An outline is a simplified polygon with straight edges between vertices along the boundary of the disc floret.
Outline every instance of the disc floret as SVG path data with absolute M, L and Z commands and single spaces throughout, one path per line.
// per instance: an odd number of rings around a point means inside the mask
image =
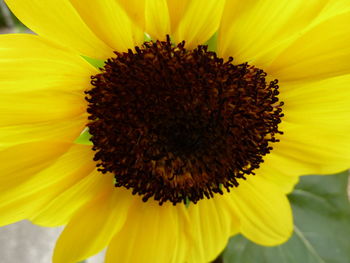
M 175 203 L 190 201 L 195 203 L 201 199 L 213 197 L 215 193 L 219 193 L 239 185 L 239 180 L 254 172 L 263 161 L 263 157 L 272 150 L 271 144 L 278 141 L 276 136 L 283 133 L 277 129 L 281 120 L 283 103 L 278 100 L 278 89 L 277 80 L 267 83 L 265 71 L 245 63 L 234 66 L 232 57 L 225 61 L 202 45 L 192 50 L 186 50 L 185 41 L 173 46 L 168 36 L 167 41 L 146 42 L 141 46 L 124 53 L 115 52 L 115 57 L 107 60 L 100 74 L 92 77 L 93 88 L 87 91 L 89 122 L 88 126 L 92 136 L 93 148 L 98 168 L 102 173 L 113 173 L 116 180 L 115 186 L 131 189 L 133 194 L 141 195 L 145 202 L 152 197 L 161 204 L 167 201 Z

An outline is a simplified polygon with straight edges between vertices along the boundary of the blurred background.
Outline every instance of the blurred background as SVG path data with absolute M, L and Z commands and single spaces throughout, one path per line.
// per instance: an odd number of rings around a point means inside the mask
M 19 21 L 11 12 L 7 7 L 3 0 L 0 0 L 0 34 L 13 33 L 17 33 L 29 31 L 30 32 L 23 24 L 19 22 Z

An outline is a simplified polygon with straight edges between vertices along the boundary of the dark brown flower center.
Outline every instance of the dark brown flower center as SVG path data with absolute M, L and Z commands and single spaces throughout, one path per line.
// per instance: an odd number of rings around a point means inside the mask
M 199 46 L 192 50 L 186 50 L 184 41 L 174 47 L 168 37 L 167 41 L 148 42 L 126 53 L 115 52 L 116 56 L 107 60 L 101 73 L 92 77 L 93 88 L 87 91 L 88 110 L 90 123 L 88 125 L 92 137 L 97 165 L 102 173 L 113 173 L 115 177 L 115 186 L 132 189 L 132 193 L 141 195 L 145 201 L 152 197 L 161 204 L 167 201 L 175 203 L 191 201 L 195 203 L 205 197 L 210 198 L 216 193 L 223 193 L 223 188 L 228 189 L 238 185 L 238 181 L 254 171 L 263 161 L 263 156 L 272 151 L 271 143 L 279 141 L 274 137 L 281 132 L 277 129 L 282 117 L 281 108 L 283 103 L 278 101 L 278 89 L 277 80 L 267 83 L 265 79 L 266 73 L 259 69 L 247 64 L 234 65 L 232 57 L 225 61 L 213 52 L 208 51 L 206 46 Z

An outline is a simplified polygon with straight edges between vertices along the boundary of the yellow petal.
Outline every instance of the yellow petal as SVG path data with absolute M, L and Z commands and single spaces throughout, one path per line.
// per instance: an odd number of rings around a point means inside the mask
M 22 143 L 38 140 L 47 140 L 52 139 L 64 141 L 73 141 L 83 129 L 86 119 L 83 115 L 86 105 L 83 91 L 90 86 L 90 76 L 97 73 L 97 70 L 90 65 L 78 55 L 48 42 L 36 35 L 0 35 L 0 95 L 4 102 L 0 106 L 2 111 L 0 129 L 0 148 Z
M 166 35 L 170 33 L 170 23 L 169 12 L 166 0 L 145 0 L 145 21 L 146 31 L 152 38 L 161 40 L 165 39 Z
M 96 35 L 111 47 L 114 51 L 126 51 L 143 42 L 144 37 L 143 32 L 128 16 L 124 9 L 120 6 L 116 0 L 83 0 L 85 1 L 77 0 L 69 0 L 76 9 L 85 22 Z
M 32 124 L 36 123 L 72 119 L 84 113 L 86 109 L 86 104 L 82 96 L 71 93 L 56 91 L 43 91 L 39 92 L 20 92 L 15 94 L 1 94 L 2 103 L 0 105 L 0 110 L 1 114 L 0 121 L 0 127 L 23 124 Z
M 266 70 L 282 81 L 305 81 L 314 80 L 346 74 L 350 73 L 349 63 L 350 57 L 350 47 L 348 44 L 350 40 L 350 11 L 333 17 L 318 24 L 305 33 L 279 55 Z
M 232 216 L 231 205 L 227 203 L 232 201 L 227 199 L 226 194 L 222 196 L 218 195 L 212 199 L 199 201 L 197 204 L 190 204 L 188 210 L 190 221 L 190 225 L 188 227 L 192 233 L 193 239 L 186 262 L 192 263 L 197 262 L 211 262 L 220 254 L 225 247 L 230 236 L 238 232 L 239 226 L 239 222 L 237 216 Z
M 101 173 L 95 170 L 78 182 L 70 187 L 46 204 L 45 204 L 41 210 L 36 212 L 33 216 L 29 218 L 34 224 L 45 226 L 58 226 L 67 224 L 74 213 L 88 202 L 94 199 L 99 195 L 109 189 L 113 186 L 113 176 L 101 175 Z M 87 166 L 92 169 L 95 167 L 90 165 Z
M 320 174 L 335 173 L 349 168 L 350 164 L 350 123 L 349 119 L 350 111 L 350 106 L 349 102 L 350 94 L 349 89 L 350 75 L 345 75 L 315 82 L 299 83 L 281 83 L 282 90 L 280 95 L 281 100 L 285 102 L 284 109 L 285 116 L 279 128 L 285 133 L 280 137 L 281 142 L 274 144 L 273 156 L 267 156 L 267 158 L 272 160 L 275 165 L 279 164 L 287 171 L 292 171 L 299 175 L 304 174 Z
M 350 81 L 350 74 L 348 74 L 319 81 L 302 83 L 282 83 L 281 86 L 282 90 L 280 95 L 280 99 L 285 102 L 284 108 L 285 114 L 284 120 L 291 123 L 318 125 L 322 125 L 334 128 L 334 132 L 344 132 L 348 133 L 350 124 L 349 118 L 350 110 L 350 105 L 349 101 L 350 95 L 349 85 Z
M 0 51 L 1 55 L 0 62 L 0 92 L 3 103 L 0 106 L 2 114 L 0 126 L 23 124 L 29 124 L 42 121 L 45 122 L 79 116 L 85 111 L 85 104 L 83 92 L 80 96 L 72 92 L 83 91 L 89 85 L 89 77 L 91 73 L 96 72 L 91 66 L 78 56 L 50 44 L 36 36 L 28 35 L 2 35 L 0 38 L 1 42 Z
M 350 11 L 350 7 L 349 2 L 348 0 L 328 0 L 326 5 L 323 9 L 320 14 L 314 22 L 314 24 L 316 24 L 320 22 L 340 14 L 345 13 Z
M 177 0 L 167 0 L 169 12 L 170 14 L 171 24 L 171 28 L 172 32 L 175 32 L 177 28 L 177 27 L 181 20 L 186 10 L 188 5 L 191 1 L 192 0 L 183 0 L 181 1 Z
M 312 0 L 310 1 L 296 0 L 291 1 L 287 0 L 278 0 L 266 1 L 252 0 L 248 1 L 230 0 L 226 4 L 220 29 L 218 41 L 219 43 L 219 52 L 220 56 L 225 57 L 233 56 L 237 63 L 248 62 L 263 68 L 290 43 L 290 39 L 298 36 L 299 32 L 303 31 L 318 15 L 327 3 L 327 0 Z
M 4 93 L 36 91 L 49 90 L 82 92 L 90 86 L 90 76 L 99 72 L 78 55 L 56 45 L 51 44 L 42 38 L 34 35 L 24 34 L 11 34 L 9 35 L 0 35 L 0 93 Z
M 1 185 L 2 186 L 0 198 L 1 203 L 0 208 L 1 213 L 0 220 L 0 224 L 3 225 L 15 222 L 25 218 L 29 219 L 38 224 L 48 226 L 55 226 L 65 224 L 75 211 L 98 194 L 105 192 L 106 186 L 113 189 L 113 180 L 100 174 L 87 176 L 95 169 L 95 165 L 92 160 L 93 156 L 92 151 L 89 146 L 75 145 L 66 153 L 59 157 L 60 152 L 54 156 L 50 153 L 59 149 L 66 150 L 61 143 L 48 143 L 21 145 L 2 152 L 0 152 L 12 159 L 5 168 L 6 172 L 2 170 Z M 24 157 L 19 156 L 19 152 L 28 155 Z M 4 160 L 1 155 L 0 160 Z
M 112 50 L 93 33 L 84 22 L 72 5 L 69 0 L 34 0 L 30 1 L 24 0 L 7 0 L 5 1 L 16 16 L 28 27 L 35 32 L 43 37 L 47 38 L 75 50 L 81 54 L 91 57 L 103 59 L 113 55 Z
M 292 192 L 295 186 L 299 180 L 300 173 L 295 173 L 295 170 L 285 166 L 275 160 L 275 150 L 271 150 L 273 152 L 264 157 L 264 162 L 261 164 L 259 169 L 255 170 L 256 176 L 262 177 L 265 180 L 271 183 L 276 185 L 280 190 L 286 194 Z
M 0 225 L 9 224 L 29 216 L 42 206 L 42 204 L 50 200 L 55 193 L 60 190 L 56 183 L 59 179 L 63 177 L 60 173 L 56 179 L 57 173 L 62 172 L 62 168 L 54 173 L 48 175 L 43 172 L 53 166 L 57 159 L 68 150 L 71 144 L 50 142 L 36 142 L 19 145 L 0 151 L 0 160 L 1 164 L 0 169 Z M 56 185 L 50 188 L 51 185 Z
M 143 203 L 136 197 L 136 204 L 129 210 L 128 218 L 123 228 L 113 239 L 107 251 L 105 263 L 125 262 L 160 263 L 168 262 L 171 263 L 185 262 L 184 258 L 187 251 L 188 245 L 183 231 L 185 226 L 182 223 L 184 218 L 180 209 L 187 209 L 182 205 L 173 206 L 167 203 L 160 206 L 156 201 L 150 201 Z
M 323 174 L 337 173 L 349 168 L 350 158 L 350 150 L 349 131 L 336 131 L 332 128 L 320 125 L 318 126 L 310 124 L 294 124 L 285 122 L 282 129 L 285 131 L 284 138 L 277 144 L 274 147 L 273 153 L 266 157 L 277 166 L 278 165 L 291 172 L 293 172 L 298 175 Z
M 57 242 L 54 253 L 53 260 L 54 263 L 75 263 L 85 259 L 97 253 L 107 246 L 114 235 L 124 224 L 126 220 L 129 207 L 131 200 L 129 191 L 122 189 L 116 190 L 112 184 L 110 190 L 104 193 L 100 193 L 101 196 L 92 201 L 78 211 L 71 220 L 64 230 Z
M 144 29 L 145 19 L 145 0 L 116 0 L 119 4 L 127 13 L 132 20 L 142 29 Z
M 66 121 L 52 121 L 40 123 L 30 124 L 16 125 L 10 126 L 0 127 L 0 133 L 1 137 L 0 142 L 0 149 L 4 149 L 8 147 L 20 144 L 37 141 L 49 141 L 58 140 L 68 142 L 73 142 L 80 134 L 84 127 L 86 123 L 86 118 L 83 116 L 79 116 Z
M 217 30 L 219 27 L 225 3 L 225 0 L 209 0 L 205 1 L 201 0 L 191 0 L 187 6 L 186 10 L 183 15 L 175 32 L 174 33 L 174 38 L 175 42 L 180 42 L 184 40 L 186 41 L 186 48 L 193 48 L 200 44 L 204 44 Z M 172 13 L 174 11 L 169 11 Z
M 256 243 L 267 246 L 271 246 L 280 244 L 286 241 L 291 235 L 293 228 L 293 220 L 290 205 L 285 195 L 280 188 L 259 176 L 249 176 L 246 181 L 244 180 L 240 180 L 240 185 L 236 188 L 232 190 L 230 196 L 233 203 L 233 207 L 238 215 L 241 225 L 240 232 L 246 237 Z

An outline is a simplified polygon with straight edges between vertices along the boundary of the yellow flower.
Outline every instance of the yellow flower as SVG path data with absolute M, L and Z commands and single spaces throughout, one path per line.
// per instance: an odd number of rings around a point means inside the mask
M 207 262 L 213 260 L 224 248 L 229 237 L 239 232 L 258 244 L 270 246 L 286 242 L 292 231 L 292 213 L 286 197 L 302 174 L 324 174 L 337 172 L 347 168 L 350 160 L 349 112 L 350 54 L 350 5 L 344 0 L 285 1 L 193 0 L 6 0 L 9 6 L 19 19 L 38 35 L 1 35 L 0 40 L 1 147 L 0 156 L 0 224 L 4 225 L 25 219 L 44 226 L 67 225 L 57 243 L 53 258 L 54 263 L 74 263 L 89 257 L 108 247 L 105 262 Z M 88 125 L 94 146 L 75 143 L 77 139 Z M 217 57 L 200 46 L 211 38 L 217 44 Z M 107 61 L 105 68 L 98 70 L 86 61 L 94 59 Z M 143 45 L 144 33 L 159 41 Z

